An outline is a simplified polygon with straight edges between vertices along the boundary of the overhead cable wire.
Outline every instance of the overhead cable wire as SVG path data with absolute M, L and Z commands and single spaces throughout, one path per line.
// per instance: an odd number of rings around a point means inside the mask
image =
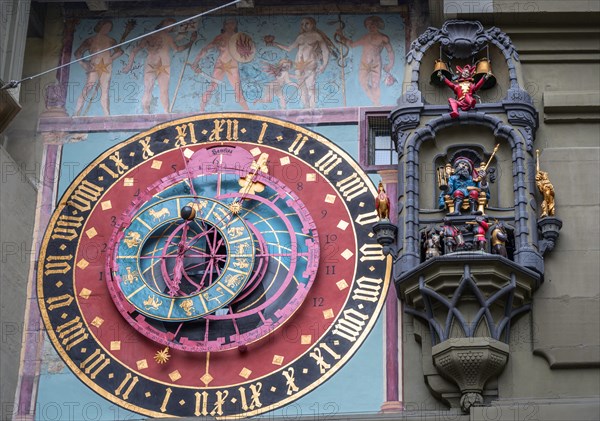
M 157 33 L 177 26 L 187 22 L 217 11 L 241 2 L 243 0 L 235 0 L 184 19 L 166 26 L 154 30 L 131 39 L 125 41 L 72 61 L 55 67 L 34 75 L 18 80 L 11 80 L 1 87 L 0 90 L 12 89 L 18 87 L 22 82 L 34 79 L 54 71 L 81 61 L 83 61 L 95 56 L 131 43 Z

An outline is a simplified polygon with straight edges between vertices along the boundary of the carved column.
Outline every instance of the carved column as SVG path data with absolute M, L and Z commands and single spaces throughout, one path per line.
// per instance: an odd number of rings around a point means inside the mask
M 388 291 L 385 308 L 385 349 L 386 361 L 385 365 L 386 391 L 385 401 L 381 407 L 381 412 L 397 412 L 403 410 L 402 397 L 399 382 L 401 377 L 402 359 L 402 355 L 399 351 L 399 333 L 398 329 L 402 322 L 402 315 L 398 313 L 398 301 L 394 292 L 394 288 L 390 283 L 390 291 Z M 390 198 L 390 223 L 395 224 L 397 221 L 397 196 L 398 174 L 397 170 L 382 170 L 377 173 L 382 177 L 382 182 L 387 193 Z

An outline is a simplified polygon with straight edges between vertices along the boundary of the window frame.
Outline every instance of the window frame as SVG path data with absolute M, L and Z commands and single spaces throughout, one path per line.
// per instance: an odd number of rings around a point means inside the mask
M 374 173 L 383 170 L 394 170 L 398 168 L 397 164 L 381 165 L 372 164 L 369 162 L 375 162 L 375 157 L 370 155 L 369 134 L 370 127 L 369 123 L 369 119 L 375 117 L 382 117 L 388 119 L 389 115 L 392 111 L 392 107 L 361 107 L 359 111 L 359 162 L 362 168 L 368 173 Z M 395 151 L 395 141 L 391 135 L 392 147 L 391 151 Z M 390 123 L 390 133 L 391 131 L 391 121 Z

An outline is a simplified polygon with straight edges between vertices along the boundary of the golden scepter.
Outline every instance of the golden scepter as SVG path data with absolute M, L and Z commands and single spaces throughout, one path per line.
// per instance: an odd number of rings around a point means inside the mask
M 487 169 L 496 153 L 498 150 L 500 145 L 498 144 L 497 143 L 489 159 L 485 165 L 484 168 L 484 170 L 488 170 Z
M 536 172 L 538 172 L 540 171 L 539 162 L 539 158 L 540 150 L 538 149 L 536 149 Z

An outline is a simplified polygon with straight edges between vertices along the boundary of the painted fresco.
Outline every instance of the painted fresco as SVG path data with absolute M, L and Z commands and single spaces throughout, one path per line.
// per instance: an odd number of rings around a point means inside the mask
M 188 22 L 73 64 L 70 69 L 68 111 L 73 116 L 89 116 L 245 110 L 266 110 L 393 105 L 400 94 L 401 73 L 404 63 L 404 25 L 400 14 L 388 15 L 342 15 L 335 19 L 329 15 L 295 16 L 210 17 Z M 172 18 L 150 18 L 120 19 L 82 20 L 77 27 L 73 43 L 73 59 L 78 59 L 175 22 Z

